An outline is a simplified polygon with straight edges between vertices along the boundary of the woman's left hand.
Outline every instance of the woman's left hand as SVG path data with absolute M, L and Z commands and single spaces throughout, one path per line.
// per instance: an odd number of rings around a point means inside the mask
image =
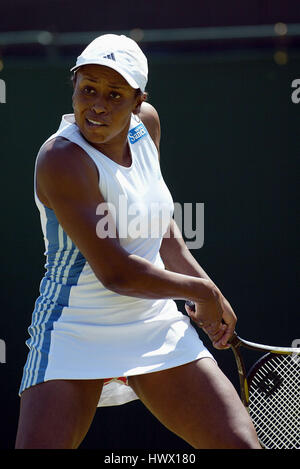
M 216 332 L 215 328 L 212 332 L 209 326 L 205 327 L 201 327 L 208 336 L 213 344 L 214 348 L 221 350 L 223 349 L 227 349 L 231 346 L 228 343 L 234 332 L 237 320 L 237 318 L 230 304 L 226 298 L 222 294 L 220 297 L 220 301 L 222 309 L 222 322 Z M 189 314 L 190 308 L 186 305 L 186 309 Z
M 223 314 L 222 315 L 222 322 L 219 333 L 214 336 L 210 337 L 214 347 L 217 349 L 226 349 L 230 347 L 228 343 L 234 332 L 237 320 L 237 318 L 230 304 L 226 298 L 223 295 L 220 300 L 222 307 Z

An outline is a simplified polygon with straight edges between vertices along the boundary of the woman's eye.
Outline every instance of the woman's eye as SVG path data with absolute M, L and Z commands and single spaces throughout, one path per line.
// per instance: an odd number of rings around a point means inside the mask
M 114 99 L 118 99 L 122 96 L 117 92 L 113 91 L 110 93 L 110 97 L 112 97 Z
M 94 93 L 96 91 L 91 87 L 87 86 L 83 88 L 83 92 L 86 94 L 90 94 L 89 95 Z

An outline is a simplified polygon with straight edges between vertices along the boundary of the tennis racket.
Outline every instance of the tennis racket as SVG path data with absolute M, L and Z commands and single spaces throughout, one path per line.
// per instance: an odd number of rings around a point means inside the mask
M 269 346 L 246 341 L 234 333 L 229 343 L 234 355 L 238 371 L 240 387 L 241 400 L 248 411 L 255 427 L 261 446 L 267 449 L 300 449 L 300 348 L 294 348 Z M 267 352 L 261 358 L 257 360 L 247 373 L 242 355 L 240 350 L 242 347 L 259 352 Z M 188 300 L 187 305 L 194 310 L 194 304 Z

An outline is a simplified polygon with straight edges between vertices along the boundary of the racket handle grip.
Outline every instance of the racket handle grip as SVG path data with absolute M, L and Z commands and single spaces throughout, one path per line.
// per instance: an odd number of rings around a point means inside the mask
M 238 345 L 237 341 L 238 342 L 240 340 L 236 333 L 237 332 L 233 332 L 233 333 L 232 337 L 228 340 L 228 343 L 232 345 Z M 192 301 L 188 300 L 184 303 L 188 306 L 194 311 L 195 311 L 195 303 Z M 222 322 L 224 323 L 223 319 Z

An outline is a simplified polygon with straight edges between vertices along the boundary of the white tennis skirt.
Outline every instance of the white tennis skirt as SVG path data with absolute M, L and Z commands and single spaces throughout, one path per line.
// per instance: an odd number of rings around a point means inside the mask
M 30 338 L 27 342 L 29 349 L 19 393 L 36 384 L 56 379 L 106 379 L 98 406 L 108 406 L 122 404 L 139 398 L 127 384 L 126 377 L 159 371 L 185 364 L 204 357 L 214 358 L 201 341 L 189 318 L 178 310 L 174 300 L 148 300 L 126 297 L 120 312 L 109 311 L 99 319 L 99 314 L 92 308 L 84 311 L 80 308 L 62 308 L 38 299 L 36 305 L 29 330 Z M 150 306 L 143 317 L 132 315 L 132 306 L 137 303 Z

